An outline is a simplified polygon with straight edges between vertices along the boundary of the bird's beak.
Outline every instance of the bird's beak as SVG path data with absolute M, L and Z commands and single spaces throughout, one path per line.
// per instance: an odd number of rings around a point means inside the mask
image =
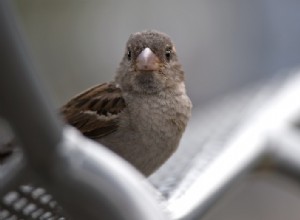
M 138 70 L 150 71 L 154 71 L 159 69 L 160 65 L 159 64 L 159 58 L 152 52 L 150 48 L 145 48 L 138 56 L 136 60 L 136 65 Z

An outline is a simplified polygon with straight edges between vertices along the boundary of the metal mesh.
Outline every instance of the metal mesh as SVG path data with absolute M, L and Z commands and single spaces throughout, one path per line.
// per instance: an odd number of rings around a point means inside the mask
M 48 194 L 44 188 L 37 187 L 30 185 L 23 185 L 14 191 L 8 192 L 2 199 L 0 203 L 0 220 L 17 220 L 28 219 L 51 220 L 66 220 L 68 219 L 63 212 L 63 211 L 57 204 L 57 203 L 50 194 Z

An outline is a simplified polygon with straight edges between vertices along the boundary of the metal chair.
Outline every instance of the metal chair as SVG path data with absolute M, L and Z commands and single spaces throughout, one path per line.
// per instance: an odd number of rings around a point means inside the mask
M 267 165 L 298 180 L 300 165 L 298 157 L 300 151 L 298 146 L 300 142 L 299 124 L 300 103 L 298 102 L 300 91 L 300 73 L 294 73 L 256 84 L 225 98 L 201 111 L 194 113 L 194 119 L 187 131 L 180 148 L 170 160 L 158 171 L 148 179 L 139 174 L 136 170 L 120 158 L 103 147 L 87 139 L 74 129 L 62 124 L 40 84 L 35 77 L 33 65 L 29 59 L 8 1 L 2 0 L 0 4 L 0 54 L 2 66 L 0 79 L 0 115 L 12 129 L 20 144 L 20 151 L 14 152 L 0 167 L 0 219 L 122 219 L 135 220 L 200 219 L 213 205 L 227 188 L 241 176 Z

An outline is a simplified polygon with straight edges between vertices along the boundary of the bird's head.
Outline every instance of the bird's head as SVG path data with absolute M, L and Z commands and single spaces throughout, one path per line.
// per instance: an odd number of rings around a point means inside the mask
M 154 94 L 167 89 L 171 89 L 179 84 L 183 84 L 184 78 L 184 74 L 178 61 L 175 47 L 170 38 L 170 37 L 163 33 L 157 31 L 149 30 L 147 31 L 139 32 L 132 34 L 127 42 L 124 56 L 120 64 L 116 78 L 116 81 L 124 91 L 139 93 Z

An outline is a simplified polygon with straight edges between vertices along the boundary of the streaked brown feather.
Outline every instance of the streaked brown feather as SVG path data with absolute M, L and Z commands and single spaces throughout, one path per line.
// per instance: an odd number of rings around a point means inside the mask
M 88 137 L 93 139 L 97 139 L 105 136 L 117 130 L 119 121 L 119 114 L 122 112 L 126 105 L 121 93 L 121 90 L 113 83 L 105 83 L 100 85 L 93 87 L 82 93 L 72 99 L 61 108 L 61 112 L 66 122 L 80 130 L 84 135 Z

